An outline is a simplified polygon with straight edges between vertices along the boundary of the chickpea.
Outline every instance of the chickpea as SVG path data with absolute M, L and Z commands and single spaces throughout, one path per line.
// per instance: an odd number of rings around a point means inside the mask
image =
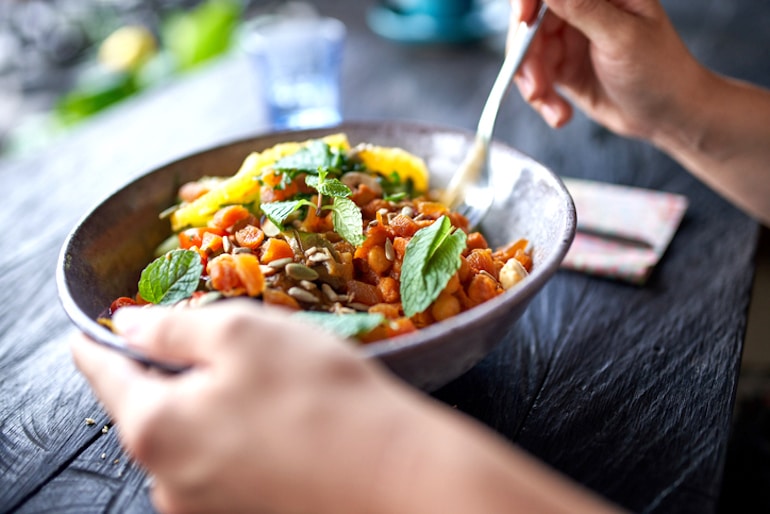
M 367 255 L 367 261 L 369 268 L 379 275 L 386 273 L 390 269 L 392 262 L 387 259 L 386 252 L 383 246 L 374 246 L 369 251 Z
M 431 314 L 436 321 L 441 321 L 456 315 L 461 312 L 461 305 L 459 300 L 454 296 L 443 291 L 431 306 Z

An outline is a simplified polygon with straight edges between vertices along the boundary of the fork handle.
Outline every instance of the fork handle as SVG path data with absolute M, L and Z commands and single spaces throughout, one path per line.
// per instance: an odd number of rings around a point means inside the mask
M 519 68 L 540 25 L 548 9 L 544 2 L 540 2 L 540 6 L 535 20 L 530 24 L 524 21 L 520 22 L 515 31 L 513 39 L 499 72 L 491 89 L 482 111 L 477 128 L 477 139 L 481 139 L 487 146 L 491 140 L 498 111 L 504 97 L 515 74 Z

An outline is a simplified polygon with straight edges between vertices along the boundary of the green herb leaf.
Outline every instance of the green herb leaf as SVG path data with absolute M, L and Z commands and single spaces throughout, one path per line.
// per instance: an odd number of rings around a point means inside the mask
M 339 163 L 339 153 L 333 151 L 329 145 L 320 140 L 313 140 L 296 152 L 280 159 L 272 166 L 276 170 L 287 172 L 302 172 L 312 174 L 317 174 L 319 169 L 334 169 Z
M 325 173 L 319 173 L 319 176 L 311 175 L 307 175 L 305 179 L 307 185 L 317 190 L 320 194 L 331 197 L 349 197 L 352 193 L 351 189 L 336 178 L 326 178 Z
M 363 218 L 360 208 L 351 200 L 347 198 L 337 197 L 331 207 L 332 211 L 334 230 L 342 237 L 351 244 L 356 247 L 360 246 L 364 242 L 365 238 L 363 231 Z
M 165 305 L 172 304 L 189 297 L 197 289 L 203 269 L 203 265 L 200 257 L 197 252 L 190 250 L 174 250 L 152 261 L 142 272 L 139 283 L 139 295 L 150 303 Z
M 301 311 L 292 315 L 310 322 L 318 324 L 340 336 L 346 338 L 355 336 L 359 334 L 369 332 L 384 322 L 385 318 L 382 314 L 374 313 L 360 313 L 340 314 L 312 311 Z
M 303 199 L 298 200 L 279 201 L 260 204 L 260 208 L 270 221 L 277 226 L 280 227 L 287 218 L 300 207 L 303 205 L 312 205 L 312 203 Z
M 456 230 L 446 216 L 442 216 L 432 224 L 417 231 L 406 247 L 401 273 L 401 282 L 400 291 L 404 312 L 407 317 L 423 311 L 436 299 L 459 268 L 461 263 L 460 257 L 466 246 L 467 235 L 461 230 Z

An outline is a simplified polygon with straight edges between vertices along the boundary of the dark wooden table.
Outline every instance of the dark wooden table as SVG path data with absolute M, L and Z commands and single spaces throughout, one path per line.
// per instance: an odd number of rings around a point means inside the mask
M 564 473 L 620 505 L 639 512 L 712 512 L 718 498 L 754 269 L 758 225 L 707 189 L 671 160 L 642 143 L 620 139 L 581 117 L 559 133 L 550 130 L 513 94 L 499 117 L 496 135 L 566 175 L 653 188 L 685 194 L 692 204 L 664 259 L 644 288 L 561 271 L 530 306 L 510 338 L 474 369 L 435 393 L 437 398 L 470 414 Z M 3 208 L 0 212 L 0 483 L 0 512 L 151 512 L 143 473 L 121 452 L 108 420 L 70 360 L 68 341 L 74 332 L 58 303 L 53 276 L 58 251 L 67 232 L 101 197 L 152 167 L 199 149 L 267 130 L 265 119 L 252 94 L 253 79 L 237 55 L 104 113 L 40 154 L 20 160 L 0 162 Z M 375 37 L 364 24 L 367 1 L 317 1 L 323 12 L 344 19 L 349 29 L 344 76 L 344 114 L 347 119 L 414 119 L 472 129 L 501 60 L 501 41 L 466 47 L 406 47 Z M 756 0 L 716 0 L 701 2 L 664 2 L 696 56 L 723 72 L 769 85 L 770 10 Z

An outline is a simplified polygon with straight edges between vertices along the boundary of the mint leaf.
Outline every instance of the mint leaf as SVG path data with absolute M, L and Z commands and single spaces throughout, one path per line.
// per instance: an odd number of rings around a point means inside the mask
M 319 172 L 319 176 L 311 175 L 307 175 L 305 179 L 307 185 L 317 190 L 320 194 L 331 197 L 349 197 L 352 193 L 351 189 L 336 178 L 326 178 L 326 172 Z
M 262 211 L 273 224 L 280 227 L 287 218 L 300 207 L 303 205 L 314 205 L 310 202 L 301 198 L 301 200 L 279 201 L 260 204 L 260 208 Z
M 360 313 L 340 314 L 312 311 L 301 311 L 292 315 L 296 317 L 322 326 L 328 330 L 342 337 L 346 338 L 355 336 L 362 333 L 369 332 L 384 322 L 385 318 L 382 314 L 374 313 Z
M 139 283 L 139 293 L 142 298 L 154 304 L 166 305 L 175 303 L 189 297 L 197 289 L 203 269 L 201 258 L 197 252 L 190 250 L 174 250 L 154 260 L 142 271 Z
M 332 206 L 328 207 L 332 209 L 332 218 L 334 229 L 338 234 L 355 247 L 357 247 L 364 243 L 365 237 L 363 233 L 363 218 L 360 208 L 351 200 L 347 198 L 336 197 Z
M 329 145 L 322 141 L 318 140 L 313 140 L 296 152 L 280 159 L 273 166 L 273 168 L 280 171 L 297 173 L 302 172 L 310 174 L 317 174 L 319 169 L 335 169 L 340 167 L 342 160 L 339 152 L 333 151 Z
M 467 235 L 461 230 L 456 230 L 446 216 L 442 216 L 432 224 L 417 231 L 407 245 L 402 266 L 400 291 L 404 313 L 408 317 L 425 310 L 436 299 L 459 268 L 461 263 L 460 257 L 466 246 Z

